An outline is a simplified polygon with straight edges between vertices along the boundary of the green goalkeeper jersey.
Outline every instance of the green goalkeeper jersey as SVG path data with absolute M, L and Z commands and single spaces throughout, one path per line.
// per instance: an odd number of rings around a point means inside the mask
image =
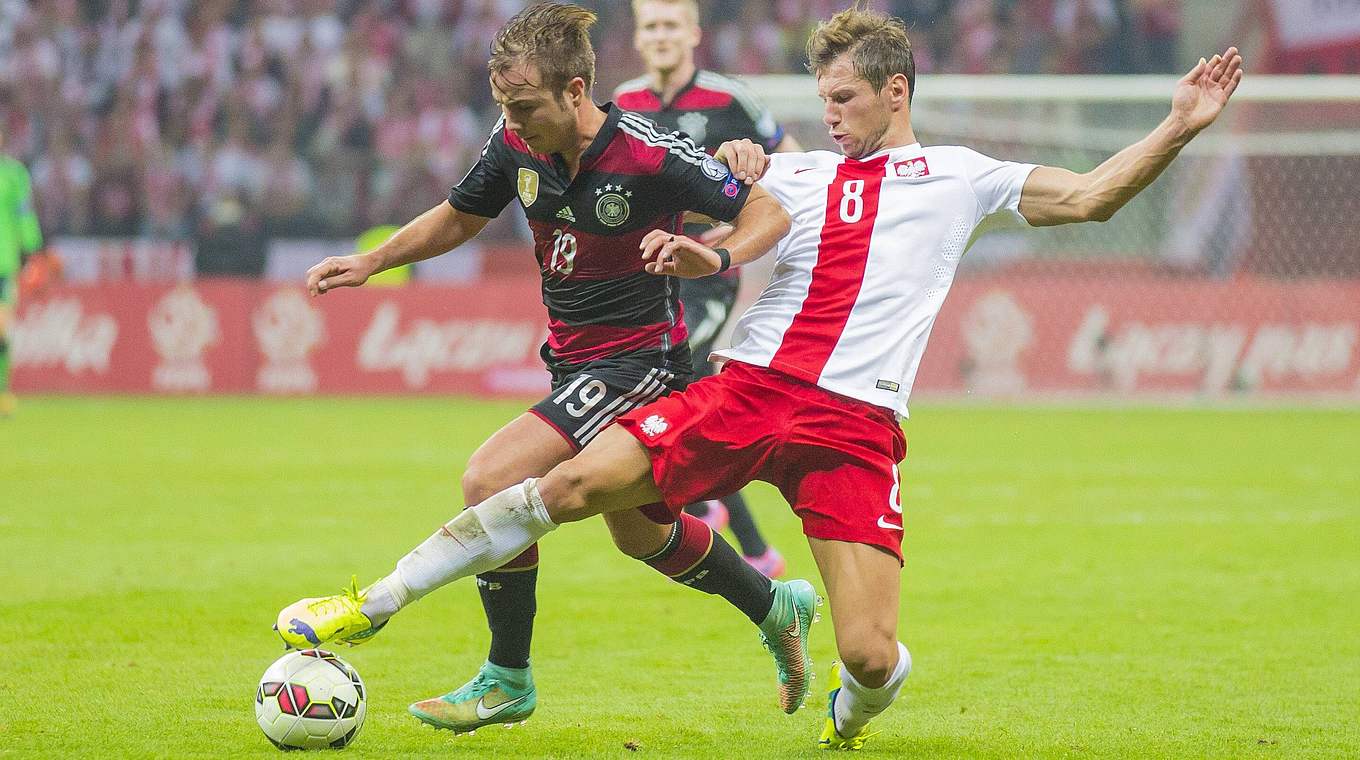
M 21 162 L 0 154 L 0 277 L 14 277 L 20 268 L 21 255 L 37 251 L 42 248 L 41 232 L 32 201 L 31 184 L 28 172 Z

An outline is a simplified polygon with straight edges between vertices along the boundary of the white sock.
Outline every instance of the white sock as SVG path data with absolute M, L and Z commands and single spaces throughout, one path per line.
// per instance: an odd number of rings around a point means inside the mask
M 840 676 L 842 687 L 837 694 L 834 709 L 836 728 L 841 736 L 849 738 L 857 734 L 872 718 L 881 713 L 895 700 L 911 670 L 911 656 L 905 645 L 898 641 L 899 660 L 892 674 L 883 686 L 871 689 L 860 684 L 846 668 L 842 667 Z
M 493 570 L 513 558 L 556 527 L 537 492 L 536 480 L 532 478 L 507 489 L 464 511 L 447 523 L 398 562 L 395 571 L 369 587 L 362 610 L 376 626 L 404 607 L 440 587 L 459 578 Z

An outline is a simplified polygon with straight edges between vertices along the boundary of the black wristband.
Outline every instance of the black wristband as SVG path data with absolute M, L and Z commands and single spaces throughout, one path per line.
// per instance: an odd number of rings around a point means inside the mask
M 729 250 L 719 247 L 713 249 L 720 259 L 720 267 L 717 273 L 722 273 L 728 270 L 731 265 L 731 256 Z

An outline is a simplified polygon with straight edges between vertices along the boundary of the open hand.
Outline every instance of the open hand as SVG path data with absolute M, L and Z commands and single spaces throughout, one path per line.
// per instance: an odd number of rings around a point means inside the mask
M 1242 59 L 1236 47 L 1229 47 L 1222 55 L 1217 54 L 1207 61 L 1202 58 L 1190 72 L 1178 82 L 1172 101 L 1172 113 L 1193 133 L 1197 133 L 1211 124 L 1217 117 L 1241 81 L 1243 76 Z
M 378 269 L 375 260 L 367 254 L 356 254 L 342 257 L 329 257 L 309 269 L 307 273 L 307 289 L 312 296 L 320 295 L 338 287 L 354 287 L 362 285 Z
M 720 257 L 710 248 L 688 237 L 657 229 L 648 233 L 641 242 L 642 258 L 648 262 L 644 266 L 645 271 L 658 275 L 671 275 L 686 278 L 697 278 L 717 273 L 721 265 Z

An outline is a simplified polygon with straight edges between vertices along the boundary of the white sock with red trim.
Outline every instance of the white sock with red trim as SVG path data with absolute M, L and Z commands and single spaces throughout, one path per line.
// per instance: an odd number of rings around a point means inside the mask
M 550 518 L 536 488 L 536 479 L 531 479 L 507 489 L 464 511 L 447 523 L 399 561 L 394 571 L 368 588 L 362 610 L 374 625 L 378 625 L 409 604 L 438 588 L 460 578 L 496 569 L 557 527 Z
M 837 732 L 843 737 L 849 738 L 855 736 L 872 718 L 886 710 L 897 697 L 911 669 L 911 656 L 905 645 L 898 641 L 899 660 L 892 674 L 883 686 L 876 688 L 868 688 L 859 683 L 847 668 L 841 667 L 841 688 L 837 694 L 833 709 Z

